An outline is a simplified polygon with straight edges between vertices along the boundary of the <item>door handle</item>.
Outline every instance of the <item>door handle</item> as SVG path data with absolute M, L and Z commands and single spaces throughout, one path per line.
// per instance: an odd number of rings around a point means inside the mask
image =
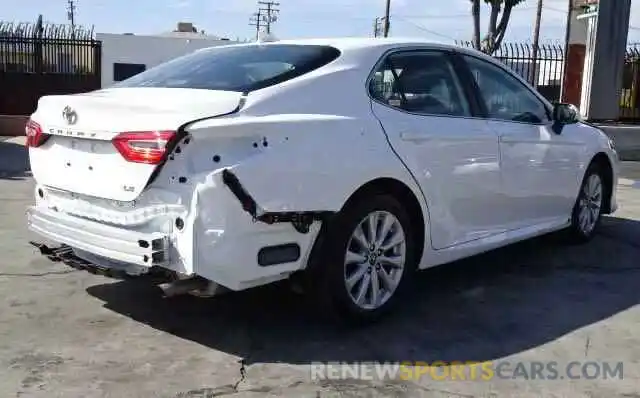
M 498 138 L 499 142 L 506 145 L 514 145 L 518 143 L 522 143 L 524 139 L 517 139 L 519 138 L 511 135 L 500 135 Z

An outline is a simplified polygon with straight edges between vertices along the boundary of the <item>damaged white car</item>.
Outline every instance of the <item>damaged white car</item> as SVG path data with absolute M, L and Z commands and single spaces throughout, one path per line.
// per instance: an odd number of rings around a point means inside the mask
M 563 228 L 577 240 L 588 241 L 597 229 L 601 216 L 616 210 L 617 156 L 610 140 L 601 131 L 580 121 L 574 107 L 549 103 L 516 74 L 497 61 L 476 51 L 440 44 L 398 39 L 331 39 L 242 44 L 200 50 L 151 69 L 106 89 L 83 94 L 42 97 L 26 128 L 31 166 L 35 182 L 35 204 L 27 210 L 29 229 L 60 246 L 37 244 L 44 254 L 97 273 L 137 275 L 164 269 L 173 279 L 162 286 L 167 294 L 214 295 L 219 287 L 233 292 L 302 275 L 307 289 L 345 319 L 369 320 L 389 310 L 409 284 L 414 272 Z

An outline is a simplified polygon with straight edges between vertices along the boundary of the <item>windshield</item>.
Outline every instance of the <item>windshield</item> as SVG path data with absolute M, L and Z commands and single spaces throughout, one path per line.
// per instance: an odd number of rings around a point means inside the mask
M 140 87 L 185 88 L 248 92 L 274 85 L 310 72 L 327 64 L 339 57 L 339 50 L 327 46 L 271 44 L 267 45 L 246 45 L 218 47 L 194 52 L 159 65 L 114 85 L 113 87 Z

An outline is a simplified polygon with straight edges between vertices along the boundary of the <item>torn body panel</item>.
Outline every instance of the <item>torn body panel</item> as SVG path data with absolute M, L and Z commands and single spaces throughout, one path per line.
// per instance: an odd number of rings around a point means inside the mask
M 386 177 L 405 182 L 418 196 L 420 191 L 413 183 L 411 177 L 397 158 L 388 156 L 388 145 L 377 123 L 368 124 L 348 118 L 330 115 L 286 115 L 248 116 L 245 107 L 241 113 L 226 118 L 203 120 L 188 127 L 189 142 L 166 166 L 153 186 L 174 185 L 173 190 L 191 193 L 190 213 L 184 230 L 178 233 L 178 244 L 193 245 L 192 265 L 195 273 L 213 280 L 233 290 L 238 290 L 284 278 L 306 267 L 311 250 L 323 222 L 340 210 L 352 194 L 369 181 Z M 293 244 L 300 246 L 301 255 L 297 261 L 262 268 L 255 260 L 263 247 Z M 180 176 L 190 176 L 183 184 L 176 182 Z
M 388 156 L 388 142 L 376 121 L 321 114 L 282 114 L 252 115 L 251 95 L 240 112 L 218 117 L 196 120 L 181 127 L 181 140 L 174 145 L 165 162 L 159 167 L 148 185 L 134 200 L 120 201 L 67 193 L 60 194 L 40 184 L 36 190 L 36 207 L 49 210 L 56 208 L 61 218 L 70 217 L 78 224 L 84 223 L 90 228 L 97 224 L 109 226 L 108 233 L 117 230 L 127 231 L 126 241 L 110 246 L 117 253 L 105 252 L 105 257 L 122 260 L 132 253 L 136 261 L 145 264 L 144 254 L 124 250 L 138 244 L 139 236 L 159 232 L 168 243 L 162 266 L 185 277 L 198 275 L 232 290 L 241 290 L 283 279 L 306 267 L 310 253 L 323 222 L 334 213 L 339 211 L 350 196 L 365 183 L 378 178 L 392 178 L 404 182 L 419 196 L 419 190 L 397 157 Z M 280 247 L 298 247 L 300 254 L 281 263 L 259 264 L 258 258 L 263 248 Z M 254 204 L 246 207 L 224 180 L 225 171 L 232 174 Z M 56 239 L 62 243 L 79 245 L 72 240 Z M 84 247 L 90 253 L 94 247 Z
M 339 211 L 347 200 L 359 187 L 372 180 L 383 178 L 391 178 L 406 183 L 418 196 L 420 191 L 405 167 L 397 157 L 389 155 L 389 145 L 383 132 L 375 119 L 358 119 L 335 115 L 301 114 L 279 114 L 260 116 L 251 116 L 251 96 L 242 112 L 232 117 L 206 120 L 194 124 L 188 128 L 198 149 L 207 153 L 200 156 L 189 156 L 195 161 L 192 165 L 194 171 L 203 171 L 211 165 L 212 156 L 220 155 L 217 166 L 232 171 L 264 212 Z
M 222 170 L 222 179 L 225 184 L 239 201 L 245 211 L 252 216 L 253 220 L 263 222 L 267 224 L 282 223 L 291 223 L 298 232 L 303 233 L 308 233 L 310 225 L 316 221 L 327 221 L 335 213 L 331 211 L 300 211 L 278 212 L 266 212 L 258 205 L 253 197 L 246 190 L 235 175 L 227 169 Z
M 105 276 L 116 279 L 126 279 L 136 274 L 128 267 L 106 267 L 90 262 L 79 257 L 74 253 L 74 249 L 64 244 L 58 247 L 50 247 L 44 244 L 33 242 L 29 242 L 38 249 L 40 253 L 51 261 L 56 262 L 61 262 L 77 270 L 85 270 L 91 273 Z
M 86 196 L 50 188 L 43 185 L 36 185 L 36 203 L 27 210 L 27 220 L 30 229 L 52 241 L 64 244 L 73 248 L 77 256 L 89 261 L 101 263 L 106 267 L 118 263 L 128 264 L 147 268 L 159 266 L 181 273 L 187 272 L 186 265 L 176 260 L 178 257 L 172 242 L 174 238 L 172 235 L 174 220 L 186 214 L 185 208 L 176 200 L 176 196 L 168 192 L 146 191 L 136 201 L 124 202 Z

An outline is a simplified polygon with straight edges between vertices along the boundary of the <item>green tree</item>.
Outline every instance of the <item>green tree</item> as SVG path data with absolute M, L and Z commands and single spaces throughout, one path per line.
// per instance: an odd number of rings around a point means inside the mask
M 474 47 L 488 54 L 493 54 L 494 51 L 500 47 L 506 31 L 513 7 L 525 1 L 523 0 L 470 0 L 472 4 L 472 13 L 474 25 L 473 44 Z M 480 17 L 481 1 L 490 6 L 490 14 L 487 32 L 481 40 L 480 25 Z

